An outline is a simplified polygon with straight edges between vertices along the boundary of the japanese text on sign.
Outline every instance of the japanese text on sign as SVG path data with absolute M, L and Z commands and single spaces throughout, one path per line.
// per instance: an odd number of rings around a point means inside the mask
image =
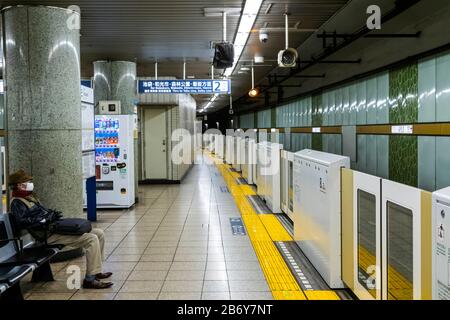
M 138 85 L 138 93 L 154 93 L 177 94 L 231 94 L 231 89 L 230 80 L 139 80 Z

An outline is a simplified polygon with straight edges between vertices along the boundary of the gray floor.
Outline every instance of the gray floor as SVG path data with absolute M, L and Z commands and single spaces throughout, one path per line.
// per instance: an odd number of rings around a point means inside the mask
M 239 212 L 220 175 L 214 165 L 201 164 L 194 166 L 181 185 L 147 185 L 139 187 L 140 203 L 130 210 L 116 211 L 102 211 L 99 215 L 99 221 L 96 225 L 104 229 L 106 234 L 106 241 L 104 270 L 114 272 L 114 286 L 106 291 L 80 289 L 72 290 L 67 288 L 67 266 L 75 264 L 84 269 L 84 258 L 66 263 L 53 264 L 53 268 L 57 282 L 36 285 L 26 282 L 23 286 L 27 299 L 211 299 L 219 300 L 236 299 L 273 299 L 248 236 L 232 236 L 229 217 L 240 217 Z

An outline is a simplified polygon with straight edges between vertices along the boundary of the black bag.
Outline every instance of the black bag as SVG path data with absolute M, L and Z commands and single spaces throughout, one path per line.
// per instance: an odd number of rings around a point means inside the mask
M 54 223 L 53 232 L 58 234 L 67 235 L 82 235 L 91 232 L 92 229 L 91 222 L 85 219 L 75 218 L 66 218 L 57 221 Z

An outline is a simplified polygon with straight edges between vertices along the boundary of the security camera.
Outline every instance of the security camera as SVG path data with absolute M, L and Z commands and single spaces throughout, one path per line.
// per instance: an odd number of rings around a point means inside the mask
M 278 57 L 278 61 L 279 67 L 291 68 L 296 67 L 297 63 L 298 55 L 298 51 L 292 48 L 287 48 L 289 49 L 282 50 L 279 52 Z
M 266 43 L 268 40 L 269 36 L 267 31 L 260 30 L 259 37 L 259 39 L 262 43 Z

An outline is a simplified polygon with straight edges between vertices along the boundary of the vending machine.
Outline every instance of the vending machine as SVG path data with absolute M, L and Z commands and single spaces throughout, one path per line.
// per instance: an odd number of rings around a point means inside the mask
M 135 203 L 134 162 L 134 137 L 137 126 L 136 125 L 137 120 L 135 115 L 97 115 L 95 118 L 95 146 L 96 168 L 97 204 L 97 208 L 129 208 Z

